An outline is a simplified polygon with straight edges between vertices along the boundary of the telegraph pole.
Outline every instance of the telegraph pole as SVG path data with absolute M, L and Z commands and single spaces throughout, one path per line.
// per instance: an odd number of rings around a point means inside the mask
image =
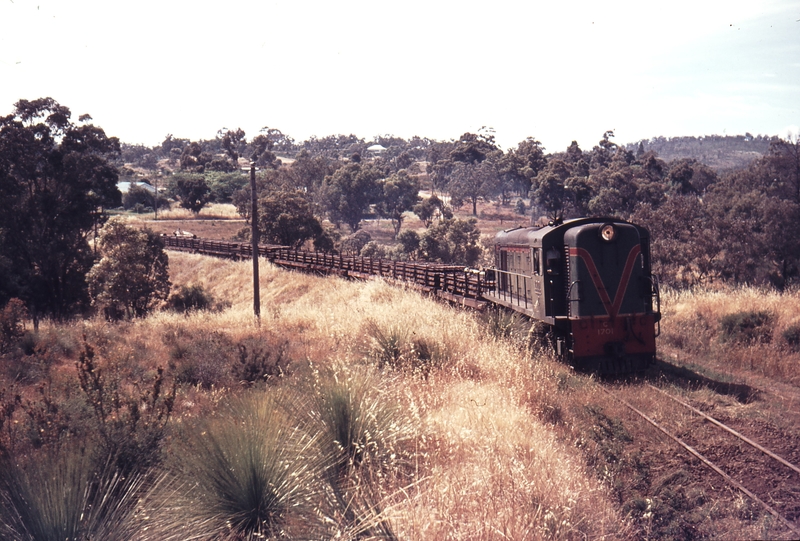
M 157 221 L 157 211 L 159 202 L 158 197 L 158 179 L 157 175 L 160 175 L 161 173 L 159 170 L 157 174 L 154 178 L 155 183 L 154 206 L 154 221 Z
M 253 286 L 254 290 L 253 305 L 254 314 L 257 326 L 260 326 L 260 298 L 259 275 L 259 267 L 258 258 L 259 254 L 258 247 L 259 236 L 257 222 L 257 206 L 256 177 L 255 173 L 256 169 L 255 155 L 250 163 L 251 209 L 251 232 L 252 248 L 253 270 Z

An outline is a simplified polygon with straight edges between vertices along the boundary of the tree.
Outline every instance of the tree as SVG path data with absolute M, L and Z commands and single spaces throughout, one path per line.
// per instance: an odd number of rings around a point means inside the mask
M 613 130 L 609 130 L 604 133 L 602 138 L 598 145 L 593 148 L 591 154 L 591 165 L 592 169 L 606 167 L 611 161 L 617 149 L 617 145 L 609 140 L 615 136 Z
M 695 194 L 679 195 L 672 197 L 657 209 L 645 205 L 638 207 L 631 220 L 647 227 L 651 235 L 652 264 L 654 272 L 665 283 L 674 287 L 688 287 L 709 282 L 718 276 L 716 261 L 722 249 L 718 241 L 717 230 L 701 200 Z
M 427 230 L 421 237 L 419 241 L 419 249 L 420 255 L 423 260 L 467 265 L 471 266 L 476 264 L 480 257 L 482 251 L 479 245 L 480 231 L 477 227 L 475 218 L 467 220 L 453 219 L 445 221 Z
M 787 137 L 787 140 L 780 139 L 773 141 L 770 145 L 766 160 L 787 190 L 787 198 L 793 199 L 795 203 L 800 204 L 800 137 L 795 136 L 793 137 Z
M 554 159 L 549 161 L 546 167 L 535 177 L 531 190 L 531 197 L 535 203 L 547 212 L 549 217 L 555 219 L 563 217 L 568 201 L 565 185 L 572 172 L 569 163 L 559 159 Z
M 261 240 L 265 242 L 298 248 L 310 239 L 315 239 L 321 236 L 323 232 L 320 222 L 313 214 L 311 204 L 301 192 L 278 191 L 266 194 L 259 201 L 259 218 L 258 223 Z
M 173 151 L 177 151 L 177 155 L 179 157 L 183 150 L 190 142 L 188 139 L 175 138 L 172 134 L 167 134 L 160 146 L 160 152 L 162 156 L 171 159 L 176 155 Z
M 319 198 L 323 208 L 327 211 L 332 222 L 336 224 L 345 223 L 355 232 L 359 227 L 360 223 L 370 206 L 379 200 L 381 193 L 381 188 L 377 181 L 385 175 L 383 171 L 369 164 L 361 163 L 350 163 L 337 170 L 331 175 L 325 177 L 320 191 Z
M 403 217 L 403 213 L 411 210 L 420 199 L 419 194 L 419 183 L 416 178 L 409 175 L 406 170 L 401 170 L 387 179 L 382 184 L 382 196 L 377 205 L 377 209 L 380 215 L 391 220 L 394 228 L 394 236 L 396 239 L 402 225 Z
M 169 208 L 169 202 L 164 198 L 155 194 L 138 184 L 132 184 L 129 188 L 127 193 L 123 195 L 122 202 L 125 210 L 130 210 L 134 208 L 154 208 L 157 202 L 159 208 Z
M 800 262 L 800 205 L 784 197 L 784 187 L 775 182 L 770 170 L 757 160 L 749 168 L 731 173 L 711 188 L 703 198 L 711 221 L 717 230 L 717 241 L 723 253 L 719 263 L 720 272 L 724 277 L 735 282 L 765 283 L 769 282 L 781 288 L 797 275 Z
M 169 280 L 168 257 L 163 248 L 163 243 L 157 233 L 149 230 L 140 231 L 130 227 L 119 221 L 113 220 L 105 225 L 98 240 L 100 258 L 92 268 L 87 277 L 93 305 L 102 310 L 109 319 L 141 317 L 148 313 L 159 303 L 167 299 L 171 285 Z
M 0 294 L 18 297 L 24 301 L 37 325 L 40 316 L 47 315 L 60 319 L 78 312 L 88 301 L 85 277 L 92 264 L 92 254 L 87 238 L 96 225 L 104 220 L 103 207 L 118 207 L 121 203 L 121 195 L 116 186 L 118 178 L 117 169 L 108 161 L 120 152 L 119 140 L 107 136 L 102 129 L 90 124 L 76 125 L 70 122 L 71 111 L 51 98 L 32 100 L 19 100 L 12 114 L 0 118 L 0 257 L 0 267 L 5 267 L 10 275 L 4 278 Z
M 221 139 L 220 143 L 231 162 L 234 166 L 234 168 L 238 168 L 238 158 L 245 149 L 247 144 L 246 141 L 245 133 L 240 127 L 235 130 L 228 130 L 227 128 L 223 128 L 217 132 L 217 136 Z
M 530 137 L 519 143 L 516 149 L 509 150 L 498 162 L 498 172 L 506 182 L 518 195 L 526 196 L 531 189 L 533 180 L 546 165 L 547 161 L 542 143 Z M 507 197 L 503 193 L 504 201 Z
M 247 175 L 237 171 L 238 172 L 224 173 L 216 172 L 206 173 L 204 177 L 211 193 L 213 200 L 218 203 L 232 203 L 234 194 L 245 187 L 249 187 L 249 179 Z M 247 195 L 249 198 L 249 190 Z
M 397 237 L 401 247 L 402 252 L 408 257 L 412 259 L 415 259 L 416 254 L 420 246 L 420 235 L 415 231 L 407 229 L 401 232 Z
M 472 204 L 472 215 L 477 216 L 477 200 L 488 197 L 493 191 L 498 180 L 498 173 L 494 164 L 487 160 L 479 163 L 457 163 L 452 172 L 448 186 L 451 196 L 456 199 L 469 200 Z
M 326 176 L 332 175 L 342 164 L 321 155 L 317 156 L 313 156 L 305 149 L 298 153 L 295 160 L 289 169 L 288 174 L 292 181 L 292 185 L 296 188 L 310 193 L 318 190 L 323 183 Z
M 679 163 L 673 165 L 670 169 L 667 179 L 670 191 L 685 195 L 696 191 L 691 181 L 694 175 L 694 171 L 690 163 L 684 160 Z
M 201 173 L 205 171 L 205 166 L 213 160 L 213 156 L 208 152 L 204 151 L 203 146 L 198 142 L 190 142 L 183 150 L 180 156 L 180 168 L 184 171 Z
M 194 214 L 198 214 L 203 207 L 210 201 L 211 192 L 204 178 L 200 176 L 191 176 L 189 177 L 179 178 L 176 184 L 176 193 L 180 200 L 181 207 L 191 210 Z
M 428 198 L 424 199 L 412 208 L 412 210 L 424 224 L 426 228 L 429 228 L 435 219 L 440 218 L 448 219 L 452 218 L 452 212 L 447 209 L 443 201 L 437 195 L 433 195 Z

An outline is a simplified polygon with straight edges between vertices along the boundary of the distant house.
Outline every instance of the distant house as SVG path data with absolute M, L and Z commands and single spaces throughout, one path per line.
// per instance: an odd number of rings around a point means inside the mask
M 146 190 L 151 194 L 155 195 L 156 189 L 151 185 L 147 183 L 141 182 L 131 182 L 123 181 L 117 183 L 117 187 L 122 194 L 126 194 L 132 186 L 137 186 Z
M 386 149 L 385 147 L 379 144 L 374 144 L 367 148 L 367 151 L 374 154 L 380 154 L 387 150 Z

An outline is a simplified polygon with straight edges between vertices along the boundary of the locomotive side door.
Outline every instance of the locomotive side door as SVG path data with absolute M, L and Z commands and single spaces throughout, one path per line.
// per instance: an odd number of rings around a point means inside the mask
M 508 251 L 500 249 L 499 254 L 499 269 L 506 272 L 499 273 L 499 289 L 502 291 L 509 292 L 509 286 L 507 273 L 508 269 Z

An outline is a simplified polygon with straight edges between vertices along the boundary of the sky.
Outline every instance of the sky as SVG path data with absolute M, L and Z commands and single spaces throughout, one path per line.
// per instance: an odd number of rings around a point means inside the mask
M 167 134 L 194 140 L 214 138 L 221 128 L 242 128 L 251 139 L 264 127 L 277 128 L 297 141 L 334 134 L 354 134 L 367 140 L 381 134 L 449 140 L 485 127 L 493 130 L 498 143 L 507 150 L 530 136 L 542 142 L 548 152 L 564 151 L 573 139 L 588 150 L 610 129 L 619 144 L 657 137 L 757 134 L 787 136 L 800 127 L 800 4 L 797 0 L 547 1 L 354 0 L 310 1 L 303 0 L 199 2 L 176 0 L 0 0 L 0 115 L 10 114 L 17 100 L 52 97 L 72 111 L 74 120 L 85 112 L 110 135 L 130 144 L 159 145 Z

